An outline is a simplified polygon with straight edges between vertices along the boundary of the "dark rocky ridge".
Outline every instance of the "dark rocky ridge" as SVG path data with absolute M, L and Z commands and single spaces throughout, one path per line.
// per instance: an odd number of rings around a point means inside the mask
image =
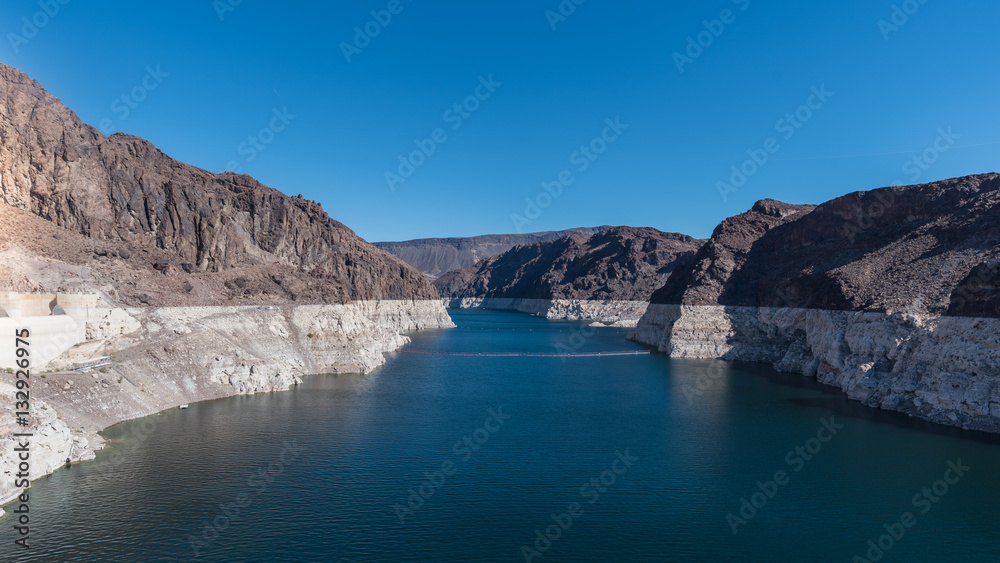
M 665 284 L 654 292 L 651 298 L 651 303 L 702 305 L 719 304 L 723 294 L 729 290 L 731 276 L 744 266 L 753 245 L 768 231 L 813 210 L 813 205 L 791 205 L 767 199 L 757 202 L 751 210 L 725 220 L 716 227 L 711 237 L 698 251 L 692 260 L 682 262 Z
M 163 277 L 203 276 L 247 269 L 246 280 L 211 298 L 245 296 L 264 302 L 300 299 L 325 302 L 341 302 L 353 299 L 436 299 L 436 292 L 423 276 L 405 263 L 365 242 L 344 225 L 331 219 L 317 203 L 287 196 L 246 176 L 229 173 L 215 174 L 172 159 L 141 138 L 119 133 L 108 137 L 80 121 L 75 114 L 23 72 L 0 63 L 0 203 L 28 211 L 64 229 L 99 242 L 106 255 L 117 256 L 144 274 L 131 288 L 123 288 L 122 299 L 131 303 L 143 295 L 170 294 L 173 283 Z M 90 256 L 60 257 L 83 264 Z M 255 289 L 252 296 L 243 291 L 247 285 Z M 289 293 L 288 286 L 303 289 Z
M 816 206 L 793 206 L 767 200 L 757 203 L 750 212 L 725 220 L 694 259 L 669 279 L 666 285 L 654 294 L 651 302 L 669 304 L 785 307 L 861 311 L 910 311 L 935 315 L 1000 317 L 1000 175 L 992 173 L 905 187 L 891 187 L 849 194 Z
M 666 233 L 650 228 L 615 227 L 588 237 L 577 233 L 552 241 L 517 246 L 502 254 L 483 261 L 471 268 L 448 273 L 434 281 L 442 297 L 455 298 L 471 297 L 494 298 L 590 300 L 648 300 L 653 291 L 662 284 L 679 263 L 691 259 L 703 242 L 681 234 Z
M 573 233 L 588 235 L 607 230 L 609 226 L 591 227 L 537 233 L 488 235 L 460 238 L 439 238 L 419 239 L 397 242 L 378 242 L 373 244 L 377 247 L 393 254 L 432 278 L 437 277 L 447 272 L 468 268 L 483 260 L 500 254 L 518 245 L 555 240 Z

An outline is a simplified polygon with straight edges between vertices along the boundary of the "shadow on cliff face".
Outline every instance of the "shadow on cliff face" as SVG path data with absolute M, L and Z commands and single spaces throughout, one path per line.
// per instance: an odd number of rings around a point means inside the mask
M 823 255 L 818 261 L 811 244 L 795 242 L 794 222 L 774 227 L 763 237 L 752 244 L 742 263 L 725 282 L 718 299 L 719 304 L 730 306 L 804 308 L 835 310 L 851 310 L 857 306 L 847 294 L 843 275 L 837 271 L 840 266 L 854 262 L 864 256 L 864 251 L 859 249 L 844 249 L 835 255 Z
M 768 383 L 788 388 L 803 389 L 821 392 L 824 397 L 808 398 L 788 398 L 788 402 L 799 407 L 823 409 L 832 412 L 835 416 L 890 426 L 906 430 L 978 442 L 993 445 L 1000 445 L 1000 435 L 944 425 L 901 413 L 868 406 L 863 403 L 849 398 L 837 387 L 821 383 L 813 377 L 804 377 L 798 373 L 784 372 L 778 371 L 770 366 L 754 362 L 735 361 L 730 363 L 732 368 L 753 377 L 765 379 Z
M 861 402 L 850 399 L 835 387 L 827 386 L 817 382 L 817 385 L 822 386 L 825 393 L 838 396 L 827 398 L 801 399 L 789 399 L 790 402 L 798 406 L 831 410 L 838 416 L 893 426 L 902 429 L 960 439 L 969 440 L 992 445 L 1000 445 L 1000 435 L 980 431 L 968 430 L 953 426 L 944 425 L 894 411 L 890 411 L 868 406 Z M 798 377 L 802 377 L 796 374 L 789 374 Z
M 789 354 L 800 353 L 805 354 L 809 353 L 805 340 L 806 335 L 804 331 L 796 328 L 792 323 L 782 323 L 783 317 L 775 317 L 773 324 L 759 321 L 759 308 L 752 308 L 728 306 L 723 308 L 725 318 L 731 327 L 731 334 L 726 340 L 728 350 L 723 358 L 772 364 L 777 364 Z
M 1000 260 L 990 260 L 973 268 L 968 276 L 959 283 L 951 293 L 947 315 L 951 316 L 970 317 L 982 316 L 1000 318 Z

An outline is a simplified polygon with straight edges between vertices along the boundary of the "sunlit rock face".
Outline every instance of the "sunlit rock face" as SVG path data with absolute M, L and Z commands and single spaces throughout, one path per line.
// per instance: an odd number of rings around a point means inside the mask
M 1000 308 L 1000 266 L 1000 175 L 985 174 L 914 186 L 886 188 L 849 194 L 817 206 L 795 206 L 769 200 L 758 202 L 751 211 L 723 221 L 693 259 L 682 264 L 653 298 L 631 338 L 676 356 L 771 362 L 777 369 L 802 373 L 843 389 L 850 397 L 878 407 L 905 412 L 940 423 L 997 432 L 1000 428 Z

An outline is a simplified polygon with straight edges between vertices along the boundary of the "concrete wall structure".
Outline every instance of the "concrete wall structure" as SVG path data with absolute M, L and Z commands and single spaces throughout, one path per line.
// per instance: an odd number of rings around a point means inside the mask
M 29 331 L 29 354 L 31 369 L 40 369 L 73 346 L 86 340 L 87 320 L 98 304 L 98 296 L 87 294 L 21 294 L 10 292 L 0 292 L 0 368 L 13 369 L 17 367 L 17 346 L 15 333 L 25 329 Z

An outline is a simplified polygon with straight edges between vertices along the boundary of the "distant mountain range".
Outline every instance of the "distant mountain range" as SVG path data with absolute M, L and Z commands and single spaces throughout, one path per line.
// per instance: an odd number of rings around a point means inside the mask
M 988 173 L 917 185 L 854 192 L 818 205 L 795 205 L 768 199 L 760 200 L 749 211 L 722 221 L 707 241 L 647 228 L 613 227 L 592 235 L 576 233 L 558 239 L 518 246 L 471 267 L 443 274 L 433 282 L 444 298 L 610 300 L 647 300 L 654 304 L 706 306 L 773 307 L 880 312 L 903 311 L 925 315 L 1000 318 L 1000 174 Z
M 469 268 L 447 273 L 434 281 L 442 296 L 448 298 L 603 300 L 648 301 L 655 290 L 663 285 L 678 264 L 691 259 L 704 242 L 686 235 L 662 232 L 652 228 L 614 227 L 591 235 L 575 233 L 553 240 L 518 246 Z
M 573 233 L 588 235 L 607 230 L 609 226 L 599 226 L 537 233 L 486 235 L 472 237 L 440 238 L 419 239 L 397 242 L 376 242 L 375 246 L 400 258 L 432 279 L 450 271 L 468 268 L 481 261 L 500 254 L 518 245 L 555 240 Z

